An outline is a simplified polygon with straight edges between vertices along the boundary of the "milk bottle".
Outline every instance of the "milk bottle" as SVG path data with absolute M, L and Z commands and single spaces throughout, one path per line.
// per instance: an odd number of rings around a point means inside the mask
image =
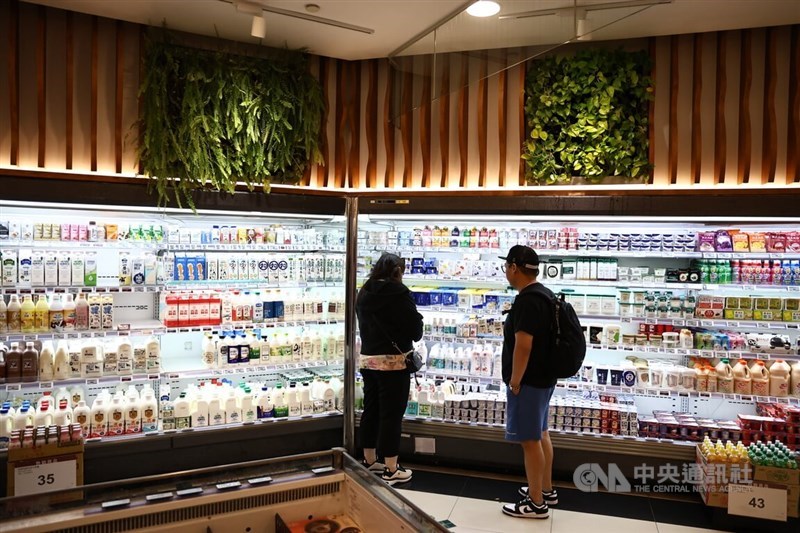
M 298 417 L 302 414 L 301 409 L 301 403 L 297 396 L 297 390 L 294 388 L 290 388 L 287 393 L 287 397 L 286 401 L 288 408 L 288 417 Z
M 138 394 L 126 394 L 124 425 L 125 427 L 124 432 L 127 434 L 136 434 L 142 432 L 142 411 Z M 133 388 L 134 393 L 137 391 Z
M 142 398 L 140 402 L 141 408 L 142 430 L 144 432 L 152 432 L 158 430 L 158 404 L 153 389 L 146 385 L 142 392 Z
M 90 413 L 91 426 L 90 437 L 92 438 L 105 437 L 108 433 L 108 409 L 105 398 L 98 396 L 94 401 Z
M 750 369 L 751 377 L 752 394 L 759 396 L 768 396 L 770 393 L 770 373 L 766 366 L 764 361 L 756 360 Z
M 750 370 L 745 359 L 740 359 L 734 366 L 732 370 L 734 382 L 734 392 L 737 394 L 752 394 L 752 378 Z
M 226 417 L 226 423 L 231 424 L 241 423 L 242 419 L 242 414 L 240 406 L 235 395 L 228 389 L 225 400 L 224 405 Z
M 257 417 L 260 419 L 273 417 L 273 407 L 268 388 L 269 387 L 263 386 L 256 397 L 256 409 Z
M 208 425 L 211 426 L 224 425 L 226 421 L 226 415 L 222 401 L 218 393 L 216 391 L 211 395 L 211 399 L 207 401 L 208 416 L 207 414 Z
M 418 416 L 425 417 L 431 417 L 432 409 L 432 404 L 429 398 L 428 391 L 423 390 L 419 392 L 417 401 L 418 409 Z
M 283 390 L 279 386 L 273 389 L 273 394 L 272 401 L 274 405 L 274 415 L 276 418 L 289 417 L 289 408 L 287 404 L 286 397 Z
M 14 418 L 13 429 L 22 431 L 28 427 L 34 427 L 34 416 L 35 412 L 29 403 L 23 402 L 22 406 L 16 411 Z
M 203 363 L 206 368 L 213 368 L 217 367 L 217 349 L 211 333 L 205 333 L 202 349 L 202 357 Z
M 67 342 L 62 340 L 63 341 L 58 341 L 58 345 L 54 359 L 53 374 L 53 379 L 68 379 L 72 374 L 69 362 L 69 352 L 67 348 Z
M 76 302 L 75 303 L 75 330 L 86 330 L 89 326 L 89 308 L 85 293 L 80 293 Z
M 0 410 L 0 450 L 7 449 L 10 436 L 13 429 L 15 411 L 9 406 L 4 405 Z
M 125 411 L 124 398 L 120 395 L 116 395 L 112 400 L 108 412 L 108 435 L 113 436 L 123 435 L 125 431 Z
M 733 370 L 730 365 L 728 359 L 723 359 L 716 365 L 717 381 L 717 390 L 721 393 L 734 393 L 734 385 Z
M 699 392 L 708 392 L 709 369 L 700 363 L 695 364 L 694 370 L 696 374 L 696 390 Z
M 84 401 L 80 401 L 73 411 L 73 421 L 81 426 L 81 432 L 84 438 L 88 438 L 91 431 L 91 411 Z
M 59 294 L 53 294 L 51 304 L 50 302 L 49 317 L 49 329 L 52 331 L 63 331 L 64 327 L 64 307 Z
M 209 401 L 203 394 L 197 401 L 192 411 L 191 420 L 191 427 L 205 427 L 209 425 Z
M 42 345 L 42 349 L 39 355 L 39 381 L 50 381 L 54 379 L 55 371 L 54 366 L 55 366 L 53 345 L 51 341 L 45 341 Z
M 245 423 L 251 423 L 255 421 L 258 416 L 256 404 L 256 398 L 249 387 L 245 387 L 243 390 L 244 394 L 242 396 L 240 401 L 241 405 L 242 421 Z
M 120 341 L 117 347 L 117 373 L 120 375 L 131 375 L 133 371 L 133 348 L 129 339 L 124 336 Z
M 60 426 L 67 425 L 71 425 L 73 422 L 73 411 L 69 405 L 68 400 L 63 400 L 58 403 L 58 407 L 53 417 L 53 423 Z
M 22 352 L 21 363 L 21 382 L 33 382 L 37 381 L 38 377 L 39 352 L 35 348 L 33 342 L 26 342 L 26 346 L 25 351 Z
M 769 396 L 784 397 L 788 395 L 789 391 L 791 368 L 784 360 L 779 359 L 774 361 L 769 370 Z

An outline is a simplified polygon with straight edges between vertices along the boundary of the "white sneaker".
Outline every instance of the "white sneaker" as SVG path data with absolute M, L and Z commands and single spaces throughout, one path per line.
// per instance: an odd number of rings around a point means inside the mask
M 389 485 L 392 486 L 399 483 L 404 483 L 410 481 L 412 476 L 412 472 L 410 469 L 406 469 L 399 465 L 397 465 L 397 470 L 391 472 L 387 466 L 381 475 L 381 479 Z
M 532 502 L 529 498 L 525 498 L 525 499 L 515 504 L 513 503 L 505 504 L 502 509 L 504 514 L 515 517 L 524 518 L 544 519 L 549 518 L 549 510 L 548 506 L 545 502 L 539 506 Z

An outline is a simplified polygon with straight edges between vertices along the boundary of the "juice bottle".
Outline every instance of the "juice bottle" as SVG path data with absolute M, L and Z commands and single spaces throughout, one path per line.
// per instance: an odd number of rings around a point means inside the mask
M 79 293 L 77 301 L 75 303 L 75 330 L 84 330 L 88 329 L 89 323 L 89 311 L 88 302 L 84 293 Z
M 734 366 L 732 370 L 734 382 L 734 392 L 737 394 L 752 394 L 752 375 L 745 359 L 740 359 Z
M 7 305 L 4 298 L 0 294 L 0 334 L 4 334 L 8 332 L 7 315 Z
M 73 299 L 73 294 L 66 294 L 66 299 L 64 303 L 63 315 L 64 331 L 71 331 L 75 330 L 76 309 L 76 305 Z
M 784 361 L 779 359 L 775 361 L 769 369 L 769 396 L 783 397 L 787 396 L 789 391 L 791 367 Z
M 23 333 L 28 333 L 36 331 L 35 324 L 35 306 L 30 295 L 25 295 L 21 304 L 20 317 L 20 328 Z
M 49 315 L 49 329 L 52 331 L 63 331 L 64 327 L 64 308 L 61 299 L 61 295 L 57 294 L 53 294 L 50 304 Z
M 757 360 L 750 369 L 752 384 L 752 394 L 760 396 L 768 396 L 770 392 L 770 373 L 766 366 L 764 361 Z
M 7 331 L 10 333 L 17 333 L 21 331 L 21 306 L 17 294 L 11 294 L 7 308 Z
M 734 383 L 733 372 L 728 359 L 723 359 L 716 365 L 717 379 L 717 390 L 721 393 L 734 393 Z
M 35 317 L 35 323 L 36 331 L 41 332 L 47 332 L 50 328 L 50 317 L 49 315 L 50 307 L 44 295 L 40 295 L 36 304 Z

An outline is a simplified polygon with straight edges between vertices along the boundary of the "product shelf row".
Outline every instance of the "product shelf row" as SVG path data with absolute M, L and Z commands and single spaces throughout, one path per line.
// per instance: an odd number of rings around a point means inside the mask
M 583 257 L 658 258 L 725 259 L 733 260 L 740 259 L 800 259 L 800 253 L 788 253 L 746 252 L 742 253 L 683 251 L 639 251 L 582 249 L 572 250 L 560 250 L 537 249 L 537 253 L 543 257 Z M 385 251 L 396 253 L 458 253 L 499 254 L 506 251 L 499 248 L 473 247 L 419 247 L 388 245 L 384 247 L 361 247 L 360 251 L 367 253 L 375 253 Z
M 692 398 L 719 399 L 731 401 L 781 403 L 800 406 L 800 398 L 790 397 L 763 396 L 710 392 L 702 392 L 683 390 L 669 390 L 639 387 L 629 387 L 609 385 L 602 385 L 593 383 L 568 380 L 561 380 L 556 383 L 556 388 L 568 391 L 589 391 L 628 394 L 634 396 L 668 398 Z M 502 380 L 496 377 L 478 377 L 465 374 L 448 372 L 438 369 L 420 372 L 425 376 L 436 381 L 442 381 L 448 379 L 454 379 L 460 383 L 487 385 L 498 388 L 502 386 Z
M 329 367 L 333 369 L 339 369 L 344 362 L 340 359 L 331 359 L 327 360 L 320 360 L 298 361 L 260 365 L 243 365 L 211 369 L 200 369 L 181 371 L 163 371 L 159 373 L 122 375 L 111 375 L 93 378 L 78 377 L 61 380 L 26 382 L 0 385 L 0 390 L 11 392 L 40 390 L 45 391 L 58 387 L 80 385 L 92 386 L 97 385 L 106 385 L 110 387 L 121 384 L 137 384 L 164 379 L 172 380 L 189 378 L 196 379 L 209 379 L 231 377 L 241 378 L 251 373 L 258 374 L 295 369 Z
M 256 281 L 230 280 L 224 281 L 215 280 L 202 282 L 172 282 L 162 285 L 108 286 L 80 286 L 22 287 L 0 287 L 0 294 L 16 294 L 20 295 L 31 294 L 65 293 L 157 293 L 172 290 L 202 290 L 249 289 L 300 289 L 334 287 L 343 287 L 343 282 L 328 281 L 316 282 L 292 282 L 284 283 L 269 281 Z
M 36 240 L 27 242 L 12 242 L 6 241 L 2 243 L 3 247 L 14 249 L 23 249 L 27 248 L 68 250 L 73 249 L 108 249 L 112 250 L 175 251 L 197 252 L 212 251 L 269 252 L 276 253 L 320 253 L 341 254 L 345 253 L 344 247 L 332 247 L 322 248 L 303 245 L 236 244 L 207 244 L 193 243 L 181 244 L 146 241 L 71 241 Z
M 164 327 L 162 323 L 157 321 L 150 321 L 142 323 L 127 324 L 115 330 L 95 330 L 60 332 L 43 332 L 15 333 L 0 335 L 0 341 L 11 342 L 24 342 L 42 340 L 70 340 L 125 336 L 158 336 L 171 333 L 212 332 L 222 332 L 255 329 L 306 327 L 310 326 L 343 324 L 344 320 L 316 320 L 280 322 L 239 322 L 230 324 L 177 327 Z
M 608 351 L 616 351 L 628 354 L 683 356 L 698 357 L 712 359 L 760 359 L 764 360 L 779 359 L 800 359 L 799 353 L 759 353 L 721 350 L 705 350 L 674 348 L 668 348 L 648 346 L 633 346 L 617 345 L 595 344 L 587 344 L 587 350 Z
M 697 291 L 709 290 L 736 291 L 757 291 L 800 292 L 800 285 L 770 285 L 730 284 L 646 282 L 638 281 L 606 280 L 580 280 L 552 279 L 544 278 L 543 282 L 557 288 L 582 287 L 634 289 L 692 290 Z M 412 284 L 441 283 L 453 283 L 473 287 L 477 286 L 488 289 L 504 289 L 508 288 L 508 282 L 500 277 L 446 276 L 418 274 L 404 275 L 404 282 Z

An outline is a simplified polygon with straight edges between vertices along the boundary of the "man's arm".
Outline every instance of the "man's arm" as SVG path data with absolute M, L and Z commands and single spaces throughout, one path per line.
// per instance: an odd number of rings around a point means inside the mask
M 527 368 L 531 352 L 533 341 L 533 335 L 524 331 L 517 331 L 515 334 L 515 346 L 513 355 L 512 372 L 509 384 L 512 393 L 517 394 L 520 389 L 520 383 Z

